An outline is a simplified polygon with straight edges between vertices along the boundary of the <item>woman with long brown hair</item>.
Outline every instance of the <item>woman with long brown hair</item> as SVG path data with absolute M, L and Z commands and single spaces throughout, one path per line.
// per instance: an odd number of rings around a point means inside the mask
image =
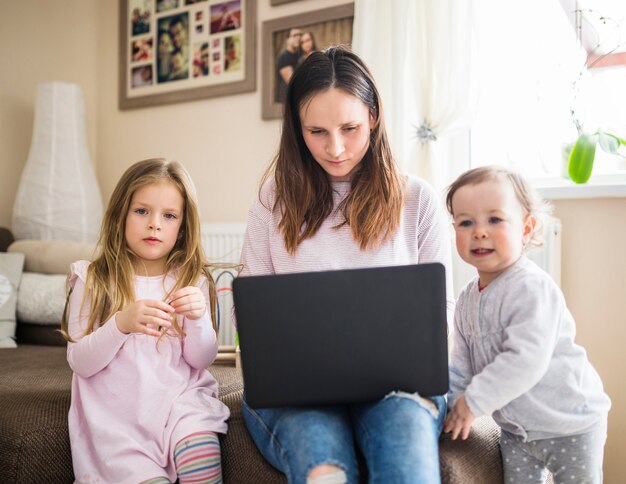
M 447 224 L 434 192 L 424 181 L 399 173 L 387 139 L 380 97 L 371 74 L 360 58 L 346 48 L 333 47 L 321 52 L 313 52 L 294 73 L 288 86 L 279 151 L 263 177 L 258 199 L 251 206 L 242 256 L 242 276 L 440 262 L 450 269 L 450 251 Z M 444 397 L 424 398 L 418 395 L 396 392 L 377 402 L 314 408 L 251 409 L 244 401 L 244 418 L 255 443 L 270 463 L 287 475 L 290 483 L 329 483 L 358 482 L 357 446 L 367 461 L 369 482 L 439 482 L 438 439 L 446 409 Z M 448 279 L 448 315 L 454 310 Z

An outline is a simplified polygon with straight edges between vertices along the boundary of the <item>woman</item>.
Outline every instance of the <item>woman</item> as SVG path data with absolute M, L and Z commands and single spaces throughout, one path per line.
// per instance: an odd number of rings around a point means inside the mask
M 442 262 L 450 273 L 450 249 L 446 222 L 433 191 L 425 182 L 399 174 L 387 140 L 379 94 L 369 70 L 355 54 L 341 47 L 334 47 L 321 52 L 313 52 L 295 72 L 288 86 L 279 151 L 263 177 L 258 200 L 251 206 L 242 256 L 242 276 L 435 262 Z M 269 462 L 287 475 L 289 483 L 358 483 L 357 445 L 367 461 L 369 482 L 439 482 L 438 440 L 446 410 L 444 397 L 423 398 L 418 395 L 397 392 L 377 402 L 314 408 L 251 409 L 244 401 L 244 419 L 255 443 Z M 449 290 L 448 312 L 450 321 L 454 304 Z
M 301 55 L 298 60 L 298 64 L 300 64 L 314 51 L 318 50 L 316 42 L 313 33 L 309 31 L 306 31 L 301 34 L 300 41 L 300 47 Z

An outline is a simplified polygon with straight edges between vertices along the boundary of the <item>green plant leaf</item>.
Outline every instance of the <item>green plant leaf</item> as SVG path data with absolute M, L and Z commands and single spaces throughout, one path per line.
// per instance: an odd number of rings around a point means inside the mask
M 613 135 L 609 133 L 604 132 L 600 131 L 599 134 L 598 142 L 601 148 L 606 152 L 612 154 L 618 154 L 620 143 L 618 139 Z
M 597 136 L 583 133 L 579 137 L 571 151 L 568 164 L 568 173 L 571 179 L 576 183 L 586 183 L 589 179 L 592 172 L 596 149 Z

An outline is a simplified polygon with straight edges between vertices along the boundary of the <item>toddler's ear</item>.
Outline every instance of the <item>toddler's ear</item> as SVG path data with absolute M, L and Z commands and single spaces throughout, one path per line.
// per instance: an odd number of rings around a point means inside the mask
M 531 238 L 534 232 L 537 225 L 537 220 L 536 216 L 532 215 L 528 215 L 524 221 L 524 225 L 523 238 L 524 244 L 527 244 Z

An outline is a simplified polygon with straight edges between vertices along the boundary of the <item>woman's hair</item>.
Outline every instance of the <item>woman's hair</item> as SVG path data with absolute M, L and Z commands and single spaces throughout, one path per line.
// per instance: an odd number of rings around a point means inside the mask
M 398 228 L 403 204 L 405 183 L 399 174 L 387 139 L 380 97 L 371 73 L 360 58 L 345 47 L 335 46 L 322 51 L 313 52 L 295 71 L 288 85 L 284 107 L 283 126 L 279 150 L 261 180 L 261 187 L 273 175 L 276 186 L 276 200 L 273 209 L 279 208 L 283 213 L 279 226 L 288 252 L 293 254 L 301 242 L 313 236 L 333 210 L 333 189 L 326 172 L 315 160 L 306 145 L 302 131 L 300 111 L 314 96 L 334 88 L 339 89 L 359 99 L 368 107 L 372 122 L 369 147 L 352 178 L 350 192 L 338 208 L 343 212 L 345 221 L 340 226 L 347 223 L 361 249 L 376 246 L 390 237 Z
M 450 214 L 454 216 L 452 203 L 455 193 L 462 187 L 468 185 L 475 185 L 492 180 L 504 181 L 510 183 L 523 210 L 526 216 L 534 216 L 537 221 L 535 228 L 528 243 L 529 246 L 541 246 L 543 242 L 542 234 L 543 230 L 544 220 L 552 211 L 552 206 L 540 197 L 537 193 L 530 185 L 520 174 L 499 166 L 482 166 L 467 171 L 461 174 L 448 188 L 446 198 L 446 206 Z
M 108 319 L 118 311 L 135 301 L 134 284 L 135 268 L 142 265 L 140 260 L 127 244 L 125 233 L 126 220 L 132 198 L 136 191 L 146 186 L 166 182 L 174 184 L 183 198 L 183 218 L 177 240 L 166 261 L 165 273 L 173 272 L 177 282 L 167 296 L 179 289 L 197 283 L 202 274 L 206 277 L 209 287 L 211 317 L 216 331 L 216 298 L 215 285 L 207 264 L 201 242 L 200 222 L 195 187 L 187 171 L 179 162 L 160 159 L 148 159 L 133 164 L 122 176 L 112 194 L 102 222 L 101 231 L 98 243 L 99 256 L 89 265 L 83 302 L 81 306 L 81 314 L 86 300 L 90 300 L 89 305 L 88 326 L 85 335 L 93 332 L 97 324 Z M 63 317 L 61 332 L 68 341 L 72 341 L 68 331 L 68 297 Z M 184 335 L 180 327 L 175 320 L 173 326 L 179 334 Z

